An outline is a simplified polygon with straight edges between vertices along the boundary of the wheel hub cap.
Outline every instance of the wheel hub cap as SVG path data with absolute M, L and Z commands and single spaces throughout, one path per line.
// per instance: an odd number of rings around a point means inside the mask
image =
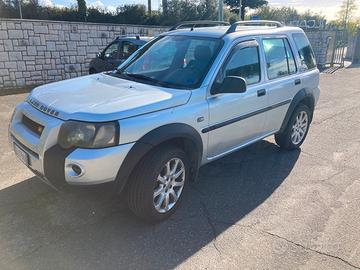
M 174 158 L 166 162 L 157 178 L 154 189 L 153 194 L 153 203 L 156 210 L 161 213 L 165 213 L 174 207 L 180 196 L 182 192 L 184 186 L 185 180 L 185 168 L 184 164 L 180 158 Z
M 300 143 L 303 139 L 305 136 L 308 126 L 308 116 L 306 112 L 304 111 L 300 111 L 295 120 L 294 124 L 292 128 L 291 139 L 292 143 L 296 145 Z

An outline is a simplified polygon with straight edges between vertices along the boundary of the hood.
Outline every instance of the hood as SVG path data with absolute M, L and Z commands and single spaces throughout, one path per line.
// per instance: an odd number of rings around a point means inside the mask
M 65 120 L 71 119 L 76 120 L 98 122 L 117 120 L 151 112 L 167 109 L 187 103 L 191 95 L 191 91 L 187 90 L 177 90 L 139 83 L 122 79 L 104 74 L 95 74 L 73 79 L 52 83 L 35 88 L 31 93 L 28 100 L 33 106 L 44 112 Z

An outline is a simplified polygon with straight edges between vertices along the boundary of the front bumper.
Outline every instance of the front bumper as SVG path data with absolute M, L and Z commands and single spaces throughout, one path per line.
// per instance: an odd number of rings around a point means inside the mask
M 99 149 L 83 149 L 79 148 L 75 149 L 65 150 L 57 145 L 57 139 L 59 131 L 63 121 L 39 111 L 26 102 L 22 102 L 16 109 L 11 123 L 9 127 L 9 140 L 11 145 L 15 145 L 28 155 L 28 159 L 27 166 L 35 173 L 39 176 L 44 178 L 56 186 L 64 184 L 83 185 L 99 184 L 116 180 L 119 169 L 124 160 L 134 143 Z M 40 135 L 36 134 L 24 125 L 22 121 L 23 115 L 45 127 Z M 73 166 L 75 165 L 81 169 L 81 174 L 74 173 Z

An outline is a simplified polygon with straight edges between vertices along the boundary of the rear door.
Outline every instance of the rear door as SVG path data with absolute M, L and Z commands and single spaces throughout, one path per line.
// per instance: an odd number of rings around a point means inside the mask
M 285 117 L 288 108 L 293 97 L 301 89 L 302 84 L 291 45 L 287 36 L 270 36 L 268 37 L 264 37 L 261 42 L 262 50 L 266 63 L 266 83 L 264 84 L 269 100 L 269 107 L 267 115 L 265 129 L 268 133 L 275 132 L 279 130 Z

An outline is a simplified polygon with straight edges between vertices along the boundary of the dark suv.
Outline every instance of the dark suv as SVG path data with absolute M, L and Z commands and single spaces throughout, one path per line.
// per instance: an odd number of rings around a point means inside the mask
M 128 36 L 122 36 L 118 37 L 112 42 L 102 51 L 98 53 L 96 58 L 91 61 L 89 67 L 89 74 L 92 74 L 105 71 L 113 70 L 118 66 L 124 61 L 134 52 L 140 47 L 149 41 L 152 37 Z

